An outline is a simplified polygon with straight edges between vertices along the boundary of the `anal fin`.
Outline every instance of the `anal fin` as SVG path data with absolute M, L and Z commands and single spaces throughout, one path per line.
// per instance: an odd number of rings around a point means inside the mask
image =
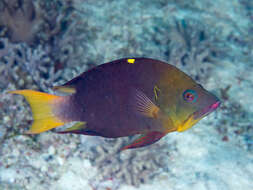
M 158 132 L 154 131 L 148 133 L 143 135 L 135 140 L 130 144 L 122 148 L 121 147 L 121 151 L 123 150 L 137 148 L 143 147 L 154 143 L 161 139 L 161 138 L 167 134 L 167 133 Z

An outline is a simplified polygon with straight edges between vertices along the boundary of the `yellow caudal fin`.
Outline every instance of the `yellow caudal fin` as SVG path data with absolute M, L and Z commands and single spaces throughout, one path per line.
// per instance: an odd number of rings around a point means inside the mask
M 14 90 L 16 91 L 11 91 L 8 93 L 23 95 L 29 103 L 31 107 L 34 121 L 29 131 L 25 132 L 28 134 L 36 134 L 47 131 L 51 129 L 55 128 L 64 124 L 64 122 L 62 121 L 54 115 L 53 110 L 54 104 L 61 99 L 61 98 L 62 97 L 49 94 L 31 90 Z

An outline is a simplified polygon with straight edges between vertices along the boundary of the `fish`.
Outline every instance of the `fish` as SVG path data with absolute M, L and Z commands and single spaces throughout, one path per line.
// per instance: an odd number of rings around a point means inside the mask
M 60 96 L 27 89 L 10 91 L 9 93 L 14 94 L 23 95 L 28 102 L 31 108 L 33 116 L 33 124 L 25 134 L 37 134 L 51 130 L 75 121 L 74 125 L 64 130 L 56 131 L 57 133 L 62 134 L 70 133 L 75 134 L 95 136 L 99 136 L 107 138 L 116 138 L 136 135 L 140 135 L 128 145 L 121 148 L 123 150 L 142 147 L 153 144 L 169 133 L 174 132 L 182 132 L 190 128 L 199 121 L 206 116 L 217 109 L 221 103 L 219 99 L 213 94 L 207 91 L 202 85 L 197 83 L 188 75 L 174 66 L 165 62 L 149 58 L 123 58 L 99 65 L 83 73 L 62 85 L 53 87 L 54 90 L 65 93 L 66 94 Z

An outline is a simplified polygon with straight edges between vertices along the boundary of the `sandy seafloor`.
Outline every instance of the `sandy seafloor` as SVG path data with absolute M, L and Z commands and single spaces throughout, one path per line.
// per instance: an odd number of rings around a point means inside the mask
M 197 0 L 193 1 L 175 0 L 142 0 L 138 1 L 126 0 L 113 1 L 85 0 L 26 0 L 22 1 L 12 0 L 0 0 L 0 190 L 122 190 L 225 190 L 253 190 L 253 184 L 253 59 L 253 0 Z M 7 90 L 22 89 L 32 89 L 51 92 L 50 87 L 61 84 L 93 66 L 119 58 L 136 56 L 156 58 L 175 65 L 190 75 L 206 88 L 217 95 L 223 103 L 218 110 L 202 120 L 192 128 L 182 133 L 169 134 L 157 143 L 144 148 L 118 153 L 119 148 L 131 140 L 131 138 L 108 140 L 102 138 L 73 135 L 58 135 L 52 132 L 35 135 L 23 135 L 31 123 L 32 119 L 29 107 L 22 97 L 6 94 Z

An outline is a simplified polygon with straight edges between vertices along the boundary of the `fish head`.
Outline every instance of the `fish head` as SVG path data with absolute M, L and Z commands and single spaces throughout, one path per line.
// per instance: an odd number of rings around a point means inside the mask
M 220 103 L 219 99 L 214 95 L 206 90 L 201 85 L 197 83 L 190 77 L 184 73 L 176 70 L 176 71 L 172 73 L 162 80 L 163 84 L 162 90 L 165 92 L 161 103 L 162 109 L 167 116 L 171 119 L 173 124 L 173 128 L 177 129 L 177 131 L 184 131 L 190 128 L 200 120 L 215 110 L 219 107 Z
M 178 100 L 176 104 L 173 116 L 174 123 L 176 124 L 177 130 L 177 131 L 181 132 L 186 130 L 190 128 L 199 121 L 206 116 L 217 109 L 219 107 L 220 103 L 219 99 L 214 95 L 206 90 L 200 85 L 196 83 L 193 85 L 191 85 L 178 90 Z

